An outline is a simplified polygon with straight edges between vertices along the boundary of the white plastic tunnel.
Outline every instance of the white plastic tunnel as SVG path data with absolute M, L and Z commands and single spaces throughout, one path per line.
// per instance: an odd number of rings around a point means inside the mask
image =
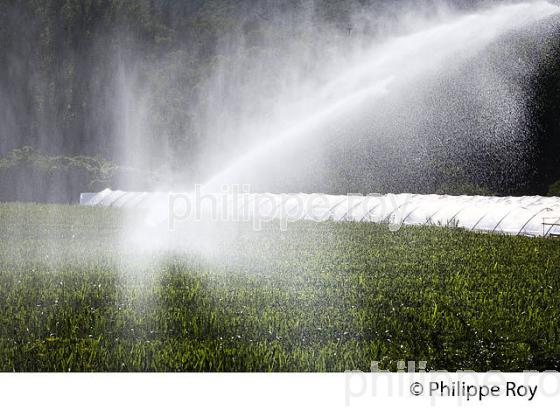
M 136 192 L 112 191 L 108 189 L 98 193 L 83 193 L 80 198 L 81 205 L 137 209 L 144 209 L 161 213 L 163 221 L 176 211 L 182 219 L 195 218 L 212 218 L 224 220 L 247 220 L 257 218 L 265 220 L 360 221 L 365 222 L 413 225 L 434 225 L 446 227 L 460 227 L 468 230 L 528 236 L 560 236 L 560 198 L 534 196 L 510 197 L 430 195 L 406 194 L 371 195 L 365 196 L 351 195 L 347 196 L 318 194 L 223 193 L 201 194 L 197 197 L 197 193 Z

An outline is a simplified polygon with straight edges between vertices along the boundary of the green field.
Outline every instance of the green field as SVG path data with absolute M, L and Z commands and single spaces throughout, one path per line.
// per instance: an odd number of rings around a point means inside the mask
M 140 249 L 121 236 L 122 227 L 130 225 L 131 216 L 117 210 L 73 206 L 0 204 L 0 371 L 321 371 L 368 370 L 372 361 L 379 361 L 381 369 L 395 369 L 398 360 L 427 360 L 429 370 L 560 370 L 560 241 L 470 233 L 461 230 L 432 227 L 406 227 L 393 234 L 386 226 L 363 223 L 294 223 L 283 233 L 272 223 L 257 233 L 247 224 L 223 224 L 215 226 L 218 236 L 205 232 L 178 244 L 173 250 Z

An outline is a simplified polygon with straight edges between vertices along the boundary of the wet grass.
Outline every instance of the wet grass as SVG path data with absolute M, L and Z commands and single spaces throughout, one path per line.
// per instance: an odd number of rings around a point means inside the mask
M 380 361 L 379 367 L 394 370 L 398 360 L 426 361 L 429 369 L 501 370 L 506 371 L 560 369 L 560 240 L 499 236 L 432 227 L 407 227 L 392 233 L 385 226 L 362 223 L 295 223 L 282 233 L 274 223 L 257 233 L 247 224 L 222 224 L 214 227 L 219 234 L 199 233 L 171 251 L 141 250 L 123 240 L 121 229 L 130 216 L 117 210 L 71 206 L 0 204 L 0 371 L 343 371 L 349 369 L 368 370 L 372 361 Z

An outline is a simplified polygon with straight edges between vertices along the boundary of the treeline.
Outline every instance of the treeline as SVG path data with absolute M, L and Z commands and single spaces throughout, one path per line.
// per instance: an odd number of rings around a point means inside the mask
M 242 35 L 255 47 L 268 47 L 258 43 L 258 36 L 270 22 L 271 14 L 278 10 L 294 9 L 294 14 L 310 5 L 326 21 L 343 26 L 352 10 L 352 3 L 359 4 L 363 1 L 320 0 L 313 2 L 301 0 L 64 0 L 0 0 L 0 156 L 13 149 L 28 145 L 50 154 L 97 155 L 113 160 L 122 153 L 129 141 L 123 141 L 122 116 L 137 109 L 127 98 L 125 88 L 142 88 L 150 93 L 147 120 L 156 139 L 151 147 L 157 153 L 161 144 L 168 144 L 171 151 L 181 158 L 181 166 L 193 159 L 192 148 L 206 142 L 200 132 L 188 119 L 198 113 L 194 110 L 205 96 L 199 94 L 201 84 L 225 55 L 218 48 L 219 42 L 231 34 Z M 389 7 L 395 1 L 374 1 L 380 9 Z
M 273 24 L 289 26 L 289 22 L 275 21 L 275 15 L 290 16 L 295 20 L 312 8 L 311 24 L 331 26 L 343 35 L 367 32 L 374 35 L 384 28 L 369 23 L 361 25 L 351 18 L 357 9 L 368 7 L 372 14 L 384 19 L 397 19 L 399 11 L 414 7 L 428 14 L 438 6 L 438 1 L 384 0 L 235 0 L 0 0 L 0 154 L 2 161 L 0 200 L 76 201 L 76 192 L 104 188 L 149 189 L 154 186 L 150 175 L 156 175 L 182 188 L 203 180 L 236 150 L 236 142 L 220 126 L 221 119 L 212 117 L 209 107 L 221 101 L 209 99 L 207 84 L 216 67 L 226 67 L 234 61 L 236 49 L 228 49 L 228 37 L 243 35 L 245 47 L 255 55 L 281 53 L 262 39 Z M 318 187 L 333 192 L 343 191 L 349 187 L 365 192 L 389 190 L 456 193 L 545 194 L 549 186 L 560 177 L 560 35 L 545 38 L 547 59 L 533 56 L 540 69 L 531 78 L 532 89 L 530 109 L 534 144 L 529 156 L 524 158 L 524 175 L 509 179 L 503 175 L 511 173 L 487 146 L 477 147 L 476 153 L 444 152 L 413 166 L 391 184 L 377 185 L 362 183 L 366 178 L 336 170 L 337 161 L 333 159 L 332 184 Z M 387 167 L 377 174 L 367 173 L 368 180 L 388 180 L 395 173 L 393 168 Z M 367 150 L 357 148 L 351 159 L 367 168 Z M 224 92 L 215 94 L 232 106 L 236 101 L 235 91 L 226 88 Z M 475 7 L 480 2 L 458 0 L 445 3 L 457 8 Z M 222 150 L 225 155 L 211 164 L 206 153 Z M 245 99 L 238 104 L 259 110 L 259 102 Z M 403 164 L 411 164 L 407 153 L 394 152 Z M 209 133 L 201 124 L 210 124 L 213 131 Z M 122 169 L 143 171 L 122 173 Z M 301 33 L 293 32 L 296 41 Z
M 158 61 L 164 66 L 172 64 L 184 65 L 187 72 L 195 62 L 203 67 L 209 57 L 204 55 L 204 49 L 210 55 L 212 44 L 224 24 L 222 20 L 228 9 L 227 2 L 187 1 L 183 2 L 136 0 L 2 0 L 0 10 L 0 153 L 5 154 L 11 149 L 29 145 L 49 154 L 99 155 L 110 160 L 124 149 L 119 125 L 124 108 L 118 107 L 122 78 L 131 72 L 137 73 L 140 82 L 157 81 L 148 63 Z M 177 87 L 186 92 L 194 88 L 198 78 L 190 72 Z M 184 139 L 188 145 L 193 136 L 183 130 L 174 130 L 171 138 Z M 197 55 L 172 55 L 179 49 L 198 51 Z M 170 121 L 179 114 L 164 111 L 170 108 L 170 104 L 161 109 Z
M 159 176 L 155 174 L 141 170 L 117 165 L 100 157 L 58 155 L 50 156 L 37 151 L 31 147 L 27 146 L 20 149 L 14 149 L 5 156 L 0 158 L 0 201 L 53 202 L 60 202 L 73 203 L 78 201 L 81 192 L 97 192 L 106 188 L 118 187 L 121 181 L 128 179 L 134 179 L 143 180 L 147 186 L 154 186 L 158 184 Z

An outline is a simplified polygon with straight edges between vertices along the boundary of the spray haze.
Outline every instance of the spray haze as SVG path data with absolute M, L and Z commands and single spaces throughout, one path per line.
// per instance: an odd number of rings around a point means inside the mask
M 346 25 L 334 26 L 319 19 L 312 3 L 296 12 L 272 9 L 258 17 L 267 23 L 248 32 L 245 23 L 232 28 L 226 37 L 218 40 L 216 57 L 209 74 L 197 84 L 195 104 L 189 107 L 185 121 L 176 126 L 202 136 L 203 144 L 187 147 L 197 155 L 185 154 L 182 162 L 167 138 L 162 138 L 158 148 L 145 144 L 143 137 L 170 129 L 146 118 L 158 110 L 157 102 L 162 99 L 150 86 L 154 79 L 143 82 L 125 71 L 120 78 L 123 105 L 115 111 L 122 114 L 122 131 L 125 136 L 124 161 L 138 167 L 154 160 L 154 152 L 180 160 L 176 164 L 166 161 L 158 170 L 161 180 L 154 188 L 156 191 L 180 190 L 193 192 L 195 184 L 202 185 L 202 192 L 220 192 L 224 186 L 247 185 L 254 192 L 406 192 L 411 180 L 422 178 L 422 184 L 429 189 L 430 170 L 421 164 L 435 164 L 434 168 L 448 166 L 445 159 L 470 162 L 484 175 L 497 169 L 512 181 L 525 171 L 524 162 L 530 153 L 531 124 L 527 111 L 528 92 L 523 81 L 531 77 L 535 68 L 528 61 L 520 78 L 511 77 L 511 61 L 502 57 L 519 47 L 514 40 L 520 31 L 559 12 L 557 7 L 546 2 L 500 5 L 461 14 L 444 8 L 429 16 L 403 11 L 401 19 L 393 21 L 390 26 L 385 21 L 384 33 L 371 33 L 379 17 L 362 7 L 350 15 Z M 169 217 L 169 197 L 163 195 L 145 220 L 135 221 L 124 235 L 124 243 L 138 248 L 167 246 L 170 237 L 155 227 Z M 189 249 L 212 254 L 214 240 L 225 234 L 210 223 L 189 225 L 187 237 L 181 237 L 181 246 L 189 242 Z M 165 72 L 170 85 L 177 81 L 185 68 L 162 62 L 170 70 Z M 172 101 L 177 90 L 167 89 L 163 95 Z M 154 63 L 154 71 L 166 70 Z
M 13 35 L 5 58 L 1 99 L 2 152 L 28 144 L 50 153 L 98 155 L 122 165 L 117 178 L 103 186 L 127 190 L 192 192 L 198 183 L 204 192 L 219 192 L 224 184 L 248 184 L 253 192 L 321 192 L 329 194 L 407 192 L 481 193 L 485 189 L 509 193 L 529 176 L 535 128 L 531 111 L 531 82 L 547 49 L 527 52 L 541 38 L 553 37 L 558 6 L 542 1 L 457 7 L 458 1 L 412 4 L 407 2 L 335 3 L 317 1 L 283 2 L 248 2 L 238 6 L 222 2 L 171 4 L 154 2 L 151 9 L 123 1 L 106 10 L 92 2 L 92 17 L 80 35 L 67 35 L 85 25 L 79 19 L 71 20 L 76 10 L 66 7 L 61 32 L 48 25 L 40 34 L 48 49 L 70 44 L 72 52 L 59 51 L 36 59 L 45 65 L 35 69 L 24 64 L 29 44 Z M 51 191 L 51 186 L 30 173 L 10 184 L 32 190 L 39 186 Z M 75 192 L 93 191 L 82 179 L 57 181 L 77 201 Z M 25 16 L 15 5 L 3 12 L 14 32 Z M 140 234 L 132 227 L 125 237 L 158 238 L 150 233 Z M 165 203 L 154 212 L 161 215 L 169 211 Z M 43 15 L 33 15 L 39 28 Z M 453 175 L 460 175 L 461 185 L 457 185 Z
M 535 129 L 525 107 L 532 101 L 532 78 L 554 55 L 542 45 L 557 34 L 557 20 L 550 19 L 549 28 L 535 29 L 555 13 L 558 8 L 547 2 L 504 3 L 465 2 L 458 0 L 427 2 L 339 1 L 245 1 L 234 3 L 217 0 L 208 2 L 120 2 L 64 3 L 63 13 L 55 19 L 57 4 L 48 2 L 36 7 L 30 2 L 9 2 L 1 14 L 4 44 L 0 82 L 0 155 L 28 145 L 48 155 L 95 155 L 121 166 L 108 178 L 38 178 L 33 172 L 8 180 L 1 190 L 4 200 L 78 201 L 79 192 L 105 189 L 191 191 L 196 183 L 215 191 L 223 183 L 251 183 L 254 191 L 387 192 L 432 192 L 442 189 L 442 166 L 457 162 L 468 178 L 499 194 L 513 194 L 520 178 L 527 189 L 536 180 L 520 166 L 527 159 L 522 138 L 535 140 Z M 45 193 L 33 197 L 26 185 Z M 22 30 L 27 21 L 34 30 Z
M 511 60 L 502 57 L 509 52 L 516 53 L 514 40 L 516 31 L 557 13 L 557 7 L 545 2 L 500 5 L 464 14 L 442 8 L 429 17 L 403 9 L 400 18 L 389 23 L 366 8 L 356 9 L 342 26 L 329 24 L 319 18 L 312 2 L 294 10 L 282 10 L 271 7 L 258 11 L 258 28 L 247 28 L 251 21 L 242 21 L 219 40 L 210 71 L 198 82 L 181 122 L 164 110 L 166 104 L 181 103 L 181 77 L 189 68 L 167 61 L 155 64 L 152 71 L 160 74 L 144 82 L 124 76 L 119 79 L 123 105 L 116 107 L 124 142 L 122 161 L 138 168 L 146 167 L 158 172 L 159 180 L 152 189 L 190 191 L 199 183 L 208 191 L 219 191 L 223 184 L 250 184 L 254 191 L 327 192 L 334 193 L 409 190 L 413 178 L 430 179 L 430 171 L 424 164 L 439 160 L 439 152 L 474 162 L 483 178 L 495 171 L 491 164 L 483 165 L 476 151 L 489 151 L 501 157 L 500 168 L 513 182 L 522 169 L 531 130 L 526 108 L 528 96 L 523 81 L 531 76 L 530 67 L 521 80 L 511 76 Z M 180 138 L 172 139 L 170 129 L 197 137 L 196 142 L 184 143 Z M 383 34 L 373 33 L 370 27 L 377 27 L 384 20 Z M 161 91 L 161 74 L 166 85 Z M 150 87 L 157 82 L 160 90 Z

